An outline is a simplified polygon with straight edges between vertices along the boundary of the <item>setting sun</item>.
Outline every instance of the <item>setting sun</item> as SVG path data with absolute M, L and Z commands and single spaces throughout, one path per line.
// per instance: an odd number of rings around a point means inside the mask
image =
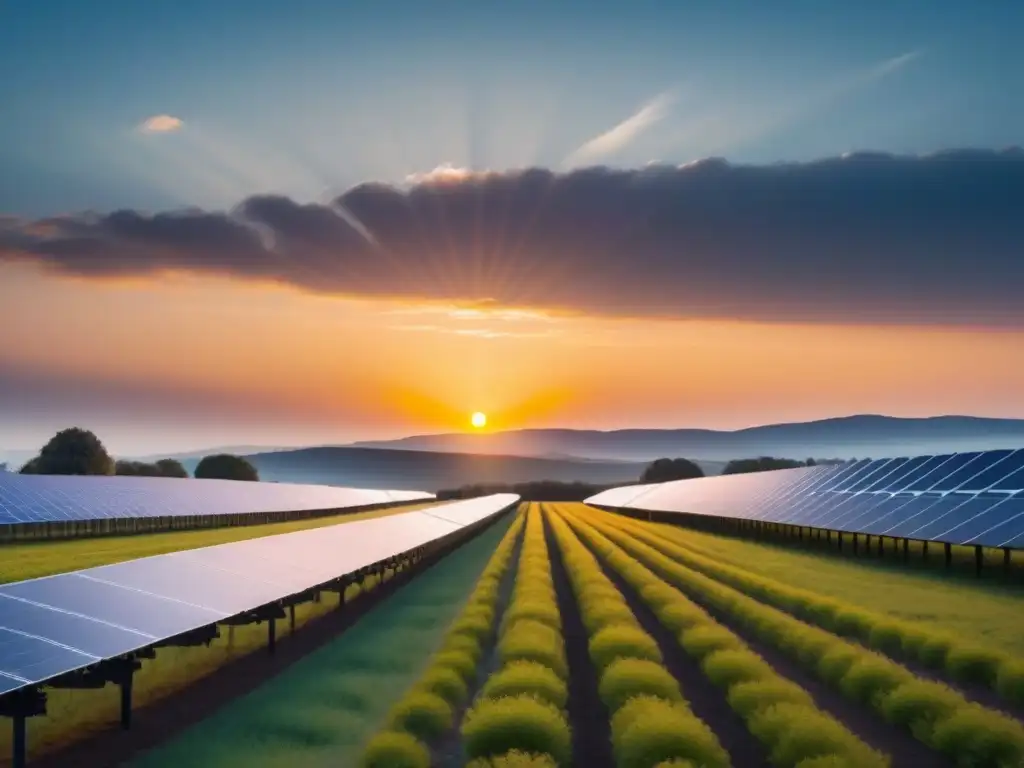
M 471 417 L 471 423 L 473 427 L 478 429 L 482 428 L 486 426 L 487 420 L 486 414 L 479 412 L 474 412 Z

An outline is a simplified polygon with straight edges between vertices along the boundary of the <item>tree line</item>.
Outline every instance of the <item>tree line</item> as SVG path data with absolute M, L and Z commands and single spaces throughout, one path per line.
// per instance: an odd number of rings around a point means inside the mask
M 179 460 L 167 458 L 152 462 L 113 459 L 99 438 L 91 431 L 76 427 L 60 431 L 44 445 L 39 454 L 20 467 L 20 474 L 53 475 L 107 475 L 188 478 L 190 474 Z M 259 481 L 258 471 L 247 459 L 236 455 L 223 453 L 203 457 L 195 468 L 194 477 L 198 479 L 225 479 L 247 481 Z

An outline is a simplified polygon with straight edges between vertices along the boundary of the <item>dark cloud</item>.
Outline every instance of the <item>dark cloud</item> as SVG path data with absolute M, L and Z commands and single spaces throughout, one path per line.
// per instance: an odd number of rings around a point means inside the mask
M 1024 325 L 1024 151 L 957 150 L 917 158 L 865 153 L 808 163 L 741 167 L 713 159 L 678 168 L 654 166 L 626 172 L 595 167 L 560 175 L 540 168 L 507 174 L 448 175 L 401 188 L 372 183 L 355 187 L 328 205 L 310 205 L 275 196 L 253 196 L 228 213 L 189 210 L 152 215 L 130 211 L 28 222 L 0 217 L 0 258 L 37 261 L 59 272 L 99 277 L 175 270 L 275 280 L 318 292 L 451 300 L 482 300 L 611 315 Z

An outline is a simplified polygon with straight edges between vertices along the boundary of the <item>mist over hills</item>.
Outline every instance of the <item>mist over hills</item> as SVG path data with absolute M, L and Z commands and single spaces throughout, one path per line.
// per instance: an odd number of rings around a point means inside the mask
M 645 465 L 639 463 L 537 458 L 529 457 L 343 447 L 320 447 L 250 454 L 246 457 L 258 469 L 261 480 L 377 488 L 435 491 L 475 483 L 517 483 L 540 480 L 579 481 L 597 484 L 618 484 L 637 481 Z M 191 474 L 199 458 L 193 457 L 182 461 Z
M 515 455 L 565 455 L 584 459 L 646 462 L 662 456 L 685 457 L 710 462 L 721 462 L 743 457 L 766 455 L 795 459 L 877 457 L 1005 448 L 1024 447 L 1024 420 L 954 416 L 903 418 L 875 415 L 858 415 L 809 422 L 776 424 L 731 431 L 700 429 L 632 429 L 607 431 L 558 429 L 539 429 L 477 434 L 458 433 L 416 436 L 390 441 L 359 442 L 354 446 L 391 449 Z

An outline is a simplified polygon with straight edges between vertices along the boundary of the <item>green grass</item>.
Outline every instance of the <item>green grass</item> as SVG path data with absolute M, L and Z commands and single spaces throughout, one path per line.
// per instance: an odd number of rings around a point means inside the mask
M 704 555 L 791 586 L 801 588 L 904 621 L 909 621 L 928 629 L 936 630 L 1019 656 L 1024 656 L 1024 588 L 984 581 L 974 584 L 960 577 L 947 577 L 940 573 L 879 565 L 868 559 L 852 560 L 825 553 L 791 549 L 665 526 L 652 527 L 699 550 Z
M 67 540 L 22 542 L 0 545 L 0 584 L 104 565 L 132 559 L 308 529 L 340 524 L 416 510 L 429 506 L 435 502 L 426 502 L 357 513 L 271 524 L 144 534 L 125 536 L 91 537 Z
M 381 724 L 396 700 L 413 684 L 467 598 L 493 550 L 511 522 L 511 517 L 491 528 L 392 595 L 334 641 L 306 657 L 266 683 L 160 747 L 138 758 L 131 765 L 141 768 L 174 768 L 185 765 L 309 768 L 358 765 L 361 749 Z M 390 743 L 380 748 L 401 750 L 403 745 Z

